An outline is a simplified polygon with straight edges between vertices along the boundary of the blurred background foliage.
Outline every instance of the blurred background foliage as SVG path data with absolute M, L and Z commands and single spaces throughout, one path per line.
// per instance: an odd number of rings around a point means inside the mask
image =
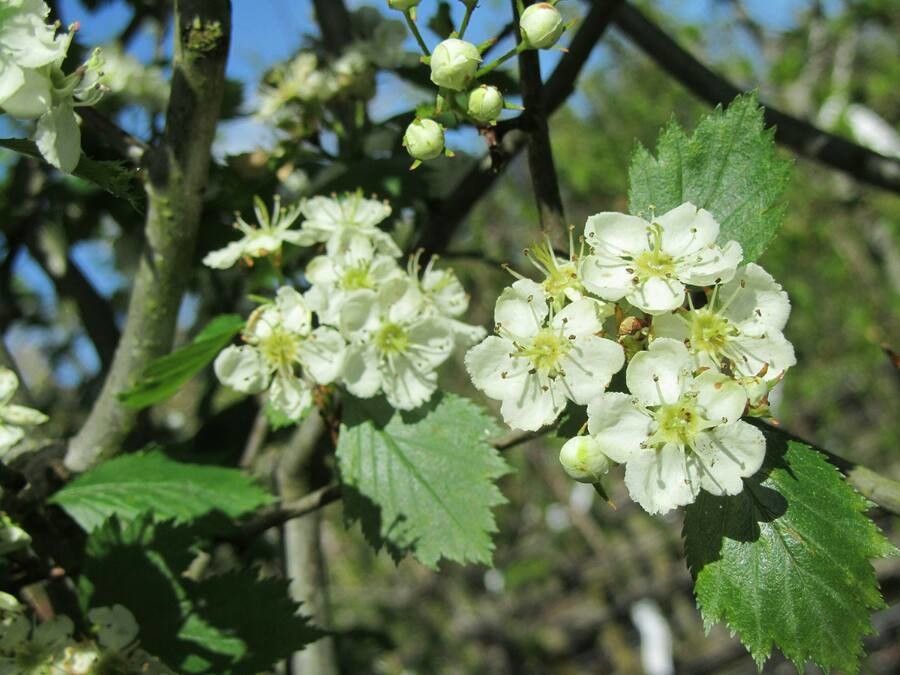
M 500 483 L 510 503 L 500 508 L 495 570 L 445 564 L 439 573 L 370 551 L 357 528 L 345 529 L 339 506 L 328 509 L 321 530 L 340 673 L 640 673 L 642 646 L 663 654 L 668 630 L 677 673 L 752 673 L 757 667 L 721 626 L 705 636 L 690 593 L 690 580 L 681 555 L 679 516 L 651 519 L 629 502 L 622 484 L 611 485 L 614 510 L 560 472 L 551 438 L 509 452 L 515 472 Z M 885 350 L 900 350 L 900 198 L 798 158 L 784 230 L 760 261 L 789 292 L 794 308 L 786 333 L 796 347 L 799 362 L 786 381 L 776 413 L 784 427 L 816 444 L 900 480 L 900 374 Z M 246 292 L 271 289 L 274 274 L 265 265 L 222 273 L 199 269 L 199 257 L 230 240 L 232 213 L 249 207 L 252 195 L 280 192 L 289 198 L 358 187 L 390 198 L 397 212 L 397 236 L 410 247 L 432 222 L 430 210 L 486 149 L 472 130 L 450 134 L 459 154 L 409 173 L 407 158 L 398 152 L 400 132 L 425 93 L 416 87 L 415 60 L 397 46 L 397 30 L 371 9 L 355 14 L 354 37 L 384 56 L 363 93 L 285 121 L 280 133 L 261 136 L 254 112 L 261 98 L 257 83 L 236 74 L 223 125 L 197 252 L 198 267 L 179 321 L 182 342 L 218 312 L 249 310 Z M 76 430 L 98 390 L 127 302 L 128 280 L 141 244 L 142 209 L 74 178 L 56 175 L 35 161 L 1 150 L 2 184 L 0 191 L 0 328 L 5 336 L 2 359 L 15 358 L 36 405 L 51 414 L 53 436 Z M 900 61 L 897 50 L 900 16 L 891 0 L 796 0 L 769 17 L 770 3 L 735 0 L 637 3 L 690 51 L 740 85 L 759 89 L 762 99 L 863 143 L 883 143 L 880 152 L 900 155 Z M 673 116 L 690 129 L 706 108 L 612 29 L 579 81 L 576 95 L 551 119 L 551 133 L 568 220 L 579 229 L 588 215 L 603 210 L 626 210 L 628 160 L 636 142 L 652 147 L 659 129 Z M 525 161 L 519 157 L 457 229 L 445 254 L 472 293 L 471 321 L 488 324 L 498 290 L 509 281 L 501 261 L 528 273 L 522 248 L 540 237 Z M 208 373 L 150 414 L 134 442 L 166 436 L 203 461 L 238 463 L 258 413 L 256 402 L 219 390 Z M 127 51 L 140 43 L 142 58 L 103 105 L 128 130 L 151 142 L 160 132 L 165 99 L 167 3 L 89 1 L 86 10 L 128 4 L 141 20 L 119 35 Z M 876 564 L 890 608 L 879 613 L 864 672 L 891 673 L 900 668 L 900 564 L 895 560 Z M 244 552 L 215 551 L 218 566 L 257 564 L 266 574 L 279 574 L 277 539 L 267 538 Z M 266 480 L 290 432 L 273 431 L 252 468 Z M 447 388 L 472 396 L 460 359 L 443 373 Z M 287 41 L 325 53 L 314 23 Z M 483 2 L 485 18 L 503 26 L 507 2 Z M 87 137 L 84 151 L 91 157 L 112 159 L 109 149 Z M 883 125 L 875 141 L 862 122 L 878 117 Z M 879 513 L 878 521 L 898 543 L 897 524 Z M 765 672 L 790 672 L 792 667 L 775 658 Z M 563 4 L 572 16 L 584 15 L 583 4 Z M 342 137 L 330 133 L 336 122 L 350 125 Z M 559 248 L 567 248 L 564 233 L 549 233 Z

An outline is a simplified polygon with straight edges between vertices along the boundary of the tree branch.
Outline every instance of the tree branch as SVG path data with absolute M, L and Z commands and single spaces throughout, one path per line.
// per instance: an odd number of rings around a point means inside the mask
M 340 54 L 352 38 L 352 27 L 349 13 L 343 0 L 313 0 L 316 20 L 320 28 L 323 42 L 326 49 L 330 54 Z
M 528 49 L 519 53 L 520 86 L 525 109 L 522 115 L 522 129 L 528 134 L 527 149 L 528 163 L 541 227 L 546 231 L 563 230 L 566 225 L 547 121 L 547 112 L 545 108 L 538 50 Z M 514 17 L 518 19 L 517 0 L 511 0 Z M 517 41 L 521 42 L 521 34 L 516 30 Z
M 775 126 L 775 140 L 802 155 L 844 172 L 857 180 L 895 192 L 900 193 L 900 160 L 887 157 L 820 129 L 805 121 L 797 119 L 769 105 L 764 105 L 766 125 Z M 613 17 L 615 24 L 648 56 L 695 95 L 713 105 L 729 103 L 743 91 L 702 64 L 632 5 L 623 3 Z M 593 0 L 595 6 L 600 0 Z
M 230 0 L 178 0 L 175 4 L 175 47 L 172 85 L 162 145 L 148 153 L 148 208 L 145 230 L 145 246 L 135 277 L 124 331 L 101 393 L 80 431 L 69 443 L 65 464 L 73 471 L 84 471 L 100 460 L 116 453 L 135 425 L 136 413 L 122 406 L 118 400 L 118 394 L 133 385 L 147 362 L 171 350 L 177 313 L 189 274 L 210 159 L 210 149 L 216 126 L 224 87 L 225 69 L 230 39 Z

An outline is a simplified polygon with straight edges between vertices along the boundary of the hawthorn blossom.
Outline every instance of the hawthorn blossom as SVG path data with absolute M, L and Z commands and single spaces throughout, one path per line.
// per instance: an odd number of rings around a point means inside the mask
M 24 89 L 29 89 L 32 93 L 39 94 L 37 88 L 44 89 L 44 83 L 35 70 L 59 61 L 65 57 L 69 43 L 67 37 L 56 34 L 56 26 L 46 23 L 50 10 L 43 0 L 7 0 L 4 4 L 3 14 L 0 18 L 0 107 L 6 108 L 11 98 Z M 48 85 L 45 99 L 49 99 L 49 89 Z
M 331 197 L 317 196 L 302 202 L 300 208 L 305 218 L 300 229 L 310 243 L 325 242 L 327 254 L 334 254 L 352 247 L 362 239 L 372 240 L 376 251 L 395 256 L 401 256 L 401 251 L 389 234 L 377 226 L 391 214 L 391 206 L 386 202 L 373 199 L 366 199 L 359 191 Z
M 376 290 L 364 289 L 355 291 L 344 303 L 341 309 L 341 330 L 349 341 L 342 379 L 350 394 L 367 399 L 382 390 L 391 406 L 401 410 L 411 410 L 423 404 L 431 397 L 437 386 L 437 368 L 451 355 L 454 344 L 453 334 L 445 320 L 427 312 L 425 299 L 414 281 L 406 276 L 390 279 Z
M 342 370 L 345 344 L 339 333 L 332 328 L 323 326 L 313 329 L 311 312 L 302 296 L 294 288 L 282 287 L 278 291 L 274 302 L 260 307 L 251 316 L 242 335 L 246 345 L 226 347 L 215 360 L 214 369 L 219 380 L 228 387 L 245 394 L 255 394 L 268 390 L 269 402 L 272 407 L 293 420 L 300 419 L 312 403 L 312 383 L 327 384 L 338 378 Z
M 751 403 L 757 405 L 768 392 L 768 388 L 781 379 L 787 369 L 796 364 L 794 349 L 782 332 L 790 313 L 790 302 L 782 287 L 759 265 L 750 263 L 741 268 L 731 281 L 714 289 L 707 305 L 703 307 L 654 317 L 652 328 L 654 336 L 682 340 L 696 357 L 696 366 L 714 368 L 728 372 L 744 383 L 751 392 Z
M 614 301 L 624 299 L 636 307 L 650 314 L 659 314 L 671 311 L 681 306 L 685 295 L 685 285 L 703 286 L 728 281 L 733 277 L 742 257 L 742 249 L 736 241 L 730 241 L 721 247 L 715 244 L 720 228 L 711 213 L 687 202 L 648 222 L 641 217 L 605 211 L 587 219 L 584 239 L 593 252 L 582 261 L 581 272 L 584 286 L 604 299 Z
M 23 406 L 10 403 L 19 385 L 18 376 L 11 370 L 0 366 L 0 456 L 17 444 L 24 438 L 27 428 L 45 423 L 48 419 L 46 415 L 39 411 Z
M 420 273 L 419 259 L 421 255 L 420 251 L 410 257 L 409 277 L 417 283 L 423 299 L 426 313 L 442 319 L 450 329 L 458 346 L 468 347 L 484 338 L 487 333 L 483 327 L 466 323 L 458 319 L 468 310 L 470 297 L 452 269 L 439 269 L 435 267 L 439 256 L 433 256 Z
M 588 431 L 612 460 L 626 465 L 625 482 L 632 498 L 651 514 L 662 513 L 693 502 L 702 488 L 715 495 L 735 495 L 743 489 L 743 478 L 753 475 L 761 467 L 765 453 L 765 440 L 761 431 L 740 419 L 747 403 L 747 396 L 743 388 L 731 378 L 714 370 L 706 370 L 695 376 L 693 358 L 681 341 L 658 337 L 647 350 L 634 355 L 626 370 L 626 383 L 632 395 L 607 392 L 588 404 Z
M 231 242 L 223 248 L 208 253 L 202 261 L 206 266 L 217 269 L 226 269 L 234 265 L 238 260 L 243 259 L 251 265 L 253 259 L 274 254 L 279 259 L 283 243 L 301 246 L 313 243 L 312 238 L 304 232 L 290 229 L 300 215 L 302 205 L 296 204 L 290 207 L 282 207 L 280 197 L 275 195 L 271 215 L 264 203 L 258 196 L 254 197 L 254 212 L 259 226 L 250 225 L 238 212 L 234 226 L 244 235 L 241 239 Z
M 465 362 L 472 382 L 489 397 L 501 401 L 501 414 L 509 426 L 525 430 L 535 430 L 554 421 L 570 400 L 584 406 L 602 393 L 612 377 L 624 365 L 624 351 L 618 343 L 600 336 L 609 310 L 605 304 L 590 298 L 578 299 L 552 315 L 542 287 L 532 280 L 521 279 L 502 292 L 495 306 L 496 335 L 490 336 L 467 352 Z

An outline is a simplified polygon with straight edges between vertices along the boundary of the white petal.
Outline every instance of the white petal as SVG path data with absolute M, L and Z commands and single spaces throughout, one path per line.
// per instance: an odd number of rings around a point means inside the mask
M 757 375 L 765 368 L 765 372 L 762 376 L 764 380 L 769 381 L 776 379 L 786 370 L 796 364 L 796 358 L 793 346 L 783 335 L 780 331 L 769 329 L 767 333 L 758 337 L 741 335 L 730 340 L 726 353 L 733 361 L 735 371 L 741 375 L 748 377 Z
M 339 309 L 340 316 L 339 321 L 340 331 L 346 335 L 352 335 L 360 331 L 373 329 L 377 324 L 378 319 L 376 311 L 376 305 L 377 297 L 375 292 L 367 289 L 361 289 L 347 294 L 346 299 Z
M 613 212 L 602 212 L 589 217 L 586 222 L 585 231 L 585 241 L 596 253 L 619 257 L 626 254 L 633 255 L 649 248 L 648 235 L 650 224 L 642 218 L 625 214 Z
M 369 398 L 375 396 L 381 388 L 382 378 L 377 366 L 377 356 L 374 349 L 370 344 L 366 346 L 349 346 L 345 356 L 342 380 L 350 393 L 360 398 Z
M 232 345 L 224 349 L 217 357 L 214 363 L 214 370 L 220 382 L 237 391 L 248 394 L 255 394 L 264 390 L 268 385 L 270 374 L 268 367 L 258 350 L 248 345 L 236 346 Z
M 423 371 L 419 370 L 413 360 L 400 355 L 392 363 L 393 367 L 384 370 L 382 374 L 383 380 L 383 386 L 388 402 L 397 409 L 404 410 L 412 410 L 423 404 L 430 399 L 437 386 L 437 375 L 435 371 Z
M 16 445 L 25 435 L 24 430 L 16 426 L 11 426 L 0 423 L 0 454 Z
M 650 514 L 664 514 L 676 507 L 690 504 L 695 500 L 700 488 L 700 482 L 697 468 L 693 462 L 689 462 L 683 450 L 672 444 L 667 444 L 659 451 L 645 450 L 633 456 L 626 465 L 625 482 L 631 496 L 637 502 Z
M 64 102 L 54 107 L 38 119 L 34 139 L 42 155 L 47 162 L 64 172 L 71 173 L 76 167 L 80 158 L 80 131 L 71 102 Z
M 23 406 L 9 404 L 11 405 L 0 406 L 0 421 L 19 426 L 29 426 L 43 424 L 49 419 L 45 414 L 37 410 Z
M 13 370 L 6 368 L 0 367 L 0 406 L 4 405 L 10 401 L 18 388 L 19 382 L 18 378 Z
M 724 247 L 710 246 L 689 255 L 680 261 L 676 274 L 679 279 L 685 283 L 697 286 L 704 286 L 716 283 L 724 283 L 729 281 L 733 278 L 740 263 L 743 255 L 741 246 L 736 241 L 729 241 Z
M 6 99 L 14 95 L 16 91 L 24 85 L 25 81 L 25 75 L 23 70 L 16 64 L 4 58 L 0 58 L 0 108 Z
M 62 649 L 71 637 L 74 630 L 74 624 L 68 616 L 62 615 L 56 615 L 48 620 L 39 624 L 33 629 L 32 638 L 33 646 L 37 646 L 44 653 L 55 652 Z
M 272 406 L 292 420 L 300 420 L 312 405 L 312 396 L 310 386 L 299 378 L 276 375 L 269 390 L 269 401 Z
M 495 322 L 500 325 L 502 329 L 517 338 L 527 338 L 536 334 L 541 327 L 549 311 L 542 287 L 538 284 L 529 280 L 518 280 L 510 287 L 503 289 L 495 305 Z
M 567 400 L 559 381 L 550 380 L 543 386 L 537 375 L 527 375 L 512 379 L 511 383 L 517 387 L 503 398 L 501 406 L 501 414 L 504 420 L 510 427 L 527 431 L 535 431 L 555 421 L 564 408 Z
M 555 315 L 551 323 L 554 328 L 562 329 L 566 337 L 573 336 L 578 337 L 594 335 L 603 331 L 603 320 L 607 314 L 606 309 L 606 304 L 591 298 L 582 298 L 571 303 Z
M 725 301 L 731 300 L 723 314 L 736 323 L 754 322 L 782 331 L 790 314 L 790 303 L 787 295 L 779 284 L 761 267 L 753 263 L 748 263 L 730 283 L 724 285 L 720 290 L 720 297 Z M 743 281 L 744 287 L 737 290 Z M 731 299 L 736 290 L 738 294 Z
M 381 307 L 387 310 L 387 316 L 389 321 L 402 324 L 410 323 L 421 317 L 423 312 L 423 296 L 416 283 L 406 276 L 388 280 L 378 292 L 378 302 Z
M 490 398 L 500 400 L 511 397 L 514 392 L 521 391 L 524 384 L 513 380 L 522 380 L 525 376 L 528 368 L 525 359 L 511 357 L 515 350 L 511 341 L 497 336 L 489 336 L 482 342 L 471 348 L 465 355 L 465 365 L 473 384 Z
M 669 338 L 681 341 L 687 340 L 690 336 L 690 329 L 688 324 L 685 320 L 686 315 L 679 312 L 662 314 L 653 316 L 652 321 L 651 335 L 654 339 L 659 338 Z
M 740 493 L 743 488 L 742 478 L 755 474 L 762 465 L 765 454 L 765 439 L 761 431 L 745 422 L 739 421 L 732 424 L 717 427 L 697 436 L 694 442 L 694 452 L 702 474 L 701 480 L 702 488 L 715 495 L 732 495 Z
M 14 94 L 0 103 L 5 112 L 12 117 L 23 119 L 36 119 L 50 110 L 52 102 L 51 82 L 48 74 L 32 69 L 24 70 L 24 81 Z
M 223 248 L 208 253 L 202 260 L 203 264 L 211 268 L 218 269 L 226 269 L 231 267 L 246 254 L 245 247 L 245 239 L 241 239 L 230 243 Z
M 625 298 L 637 307 L 650 314 L 658 314 L 671 311 L 683 305 L 685 290 L 684 285 L 676 279 L 669 279 L 658 277 L 650 277 L 630 290 Z
M 455 319 L 444 319 L 453 336 L 456 347 L 466 348 L 484 339 L 487 332 L 482 326 L 471 325 Z
M 707 370 L 693 380 L 692 388 L 698 393 L 697 402 L 704 408 L 706 419 L 717 424 L 725 424 L 736 421 L 742 416 L 747 403 L 747 396 L 744 387 L 726 375 L 712 370 Z
M 311 284 L 328 285 L 336 285 L 340 279 L 334 257 L 322 255 L 314 257 L 307 265 L 305 271 L 305 276 Z
M 562 362 L 565 374 L 563 378 L 567 393 L 578 405 L 586 405 L 605 390 L 614 374 L 623 368 L 625 358 L 622 346 L 611 340 L 590 335 L 586 337 L 578 338 L 571 342 L 571 348 Z
M 692 362 L 689 352 L 682 342 L 666 338 L 660 338 L 653 341 L 647 351 L 637 353 L 631 360 L 626 371 L 626 382 L 629 390 L 644 406 L 652 406 L 675 403 L 684 391 L 689 381 Z
M 302 336 L 308 334 L 311 326 L 311 313 L 301 294 L 293 288 L 288 286 L 283 286 L 278 289 L 275 302 L 281 316 L 281 325 L 287 330 Z
M 616 462 L 625 462 L 638 453 L 643 451 L 641 444 L 649 436 L 652 422 L 651 417 L 635 405 L 633 398 L 624 393 L 608 392 L 601 395 L 589 404 L 587 408 L 589 433 L 599 442 L 608 456 Z
M 314 330 L 300 345 L 300 358 L 304 369 L 318 384 L 328 384 L 334 381 L 340 376 L 344 363 L 346 345 L 344 340 L 338 332 L 331 328 L 320 326 Z
M 416 368 L 423 371 L 435 369 L 449 358 L 453 350 L 454 344 L 453 336 L 446 321 L 438 318 L 430 318 L 419 321 L 409 328 L 407 334 L 410 344 L 408 353 Z
M 593 254 L 585 257 L 580 265 L 579 274 L 586 289 L 607 300 L 615 301 L 620 299 L 630 292 L 634 286 L 633 280 L 634 274 L 627 271 L 631 263 L 623 259 L 610 256 Z
M 653 220 L 662 226 L 662 250 L 676 259 L 695 252 L 715 242 L 718 236 L 720 227 L 712 214 L 704 209 L 699 209 L 690 202 L 686 202 Z

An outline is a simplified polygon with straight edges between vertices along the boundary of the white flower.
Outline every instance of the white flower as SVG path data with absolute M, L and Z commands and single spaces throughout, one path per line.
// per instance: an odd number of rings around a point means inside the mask
M 585 288 L 580 275 L 580 268 L 578 261 L 583 253 L 583 243 L 581 253 L 576 255 L 572 238 L 572 227 L 569 233 L 569 259 L 558 257 L 548 236 L 543 245 L 534 245 L 523 251 L 529 260 L 544 276 L 541 285 L 545 295 L 550 300 L 552 309 L 559 310 L 569 302 L 581 299 L 584 294 Z M 518 279 L 526 278 L 507 267 L 506 269 Z M 604 313 L 612 314 L 612 307 L 604 304 Z
M 484 338 L 487 333 L 483 327 L 466 323 L 458 319 L 468 310 L 470 297 L 452 269 L 439 269 L 434 266 L 439 256 L 433 256 L 422 271 L 420 276 L 419 263 L 421 251 L 410 257 L 409 275 L 417 284 L 423 300 L 425 313 L 442 319 L 451 331 L 458 346 L 468 347 Z
M 482 59 L 477 47 L 472 43 L 456 38 L 448 38 L 437 45 L 430 56 L 431 80 L 436 86 L 456 91 L 462 91 L 466 89 L 474 78 L 479 64 Z
M 537 49 L 548 49 L 554 45 L 565 30 L 565 25 L 558 9 L 548 2 L 532 4 L 526 7 L 520 18 L 519 25 L 523 40 L 528 46 Z
M 36 410 L 24 406 L 12 404 L 11 401 L 18 387 L 19 381 L 15 373 L 7 368 L 0 367 L 0 456 L 14 446 L 25 436 L 25 428 L 45 423 L 48 419 L 46 415 Z
M 579 482 L 592 483 L 597 483 L 603 475 L 609 471 L 610 461 L 598 442 L 590 436 L 577 436 L 565 442 L 559 453 L 559 461 L 568 475 Z
M 334 381 L 340 374 L 343 364 L 345 345 L 339 333 L 330 327 L 311 328 L 311 313 L 302 296 L 294 288 L 282 287 L 277 292 L 275 302 L 258 308 L 250 318 L 242 336 L 247 345 L 229 346 L 219 354 L 214 364 L 216 375 L 223 384 L 242 393 L 255 394 L 268 389 L 269 401 L 272 407 L 294 420 L 300 419 L 312 403 L 311 383 L 326 384 Z M 296 373 L 297 366 L 302 369 L 300 375 Z
M 732 278 L 742 256 L 741 245 L 731 240 L 723 248 L 714 244 L 719 233 L 719 225 L 710 213 L 687 202 L 648 222 L 640 217 L 606 211 L 588 218 L 585 229 L 586 242 L 593 252 L 583 260 L 581 270 L 584 287 L 605 299 L 615 301 L 623 299 L 651 315 L 672 311 L 683 304 L 686 284 L 700 286 L 728 281 Z
M 301 203 L 301 210 L 306 219 L 302 224 L 302 230 L 312 242 L 325 242 L 327 253 L 333 254 L 352 247 L 360 238 L 372 240 L 376 251 L 395 256 L 401 255 L 401 251 L 388 233 L 377 226 L 391 214 L 391 208 L 386 202 L 364 198 L 360 191 L 330 198 L 321 196 L 314 197 Z
M 450 355 L 455 341 L 444 320 L 427 314 L 422 294 L 413 281 L 405 276 L 389 280 L 376 291 L 364 289 L 354 292 L 341 307 L 341 331 L 350 338 L 342 380 L 351 394 L 368 399 L 383 390 L 390 405 L 401 410 L 411 410 L 426 402 L 437 387 L 437 369 Z
M 737 495 L 743 488 L 742 478 L 750 476 L 760 468 L 765 454 L 765 440 L 760 430 L 740 420 L 748 400 L 742 386 L 726 376 L 711 369 L 693 376 L 693 359 L 682 342 L 661 337 L 650 344 L 649 350 L 634 355 L 626 371 L 626 382 L 633 396 L 620 393 L 606 393 L 588 405 L 589 432 L 612 460 L 626 464 L 625 482 L 633 499 L 650 513 L 665 513 L 675 507 L 692 503 L 702 488 L 716 495 Z
M 707 305 L 702 308 L 653 317 L 653 336 L 682 340 L 697 357 L 697 366 L 714 368 L 725 371 L 746 382 L 748 388 L 760 390 L 750 401 L 754 403 L 765 396 L 766 391 L 756 386 L 760 382 L 774 385 L 796 361 L 793 347 L 782 333 L 790 312 L 790 303 L 786 293 L 762 267 L 750 262 L 729 282 L 714 289 Z
M 335 326 L 339 325 L 341 308 L 349 296 L 354 292 L 362 289 L 375 290 L 381 287 L 388 279 L 402 277 L 404 273 L 393 257 L 380 253 L 376 253 L 372 242 L 367 239 L 359 239 L 347 250 L 330 255 L 317 256 L 310 261 L 304 273 L 312 286 L 304 295 L 310 307 L 318 315 L 320 322 Z
M 120 604 L 116 604 L 111 607 L 100 607 L 92 609 L 87 613 L 87 618 L 95 625 L 99 643 L 103 648 L 115 651 L 122 651 L 136 639 L 139 631 L 138 625 L 133 615 L 127 608 Z
M 50 11 L 44 0 L 7 0 L 0 14 L 0 107 L 6 107 L 6 102 L 22 88 L 26 86 L 29 71 L 61 61 L 65 56 L 69 43 L 65 35 L 56 36 L 56 27 L 45 23 Z
M 496 336 L 490 336 L 467 352 L 465 363 L 473 383 L 489 397 L 501 401 L 501 414 L 509 426 L 525 430 L 535 430 L 554 421 L 569 400 L 584 406 L 604 391 L 611 378 L 624 365 L 624 352 L 619 344 L 599 336 L 607 310 L 604 304 L 589 298 L 576 300 L 552 316 L 541 285 L 523 278 L 501 293 L 495 307 Z
M 301 204 L 296 204 L 290 207 L 281 207 L 280 197 L 275 195 L 271 216 L 266 206 L 259 197 L 254 197 L 254 211 L 259 225 L 255 227 L 246 222 L 239 213 L 233 226 L 245 235 L 221 249 L 207 253 L 202 262 L 209 267 L 217 269 L 227 269 L 243 258 L 249 262 L 253 259 L 274 254 L 278 260 L 284 243 L 302 246 L 314 243 L 313 239 L 308 233 L 290 229 L 301 213 Z

